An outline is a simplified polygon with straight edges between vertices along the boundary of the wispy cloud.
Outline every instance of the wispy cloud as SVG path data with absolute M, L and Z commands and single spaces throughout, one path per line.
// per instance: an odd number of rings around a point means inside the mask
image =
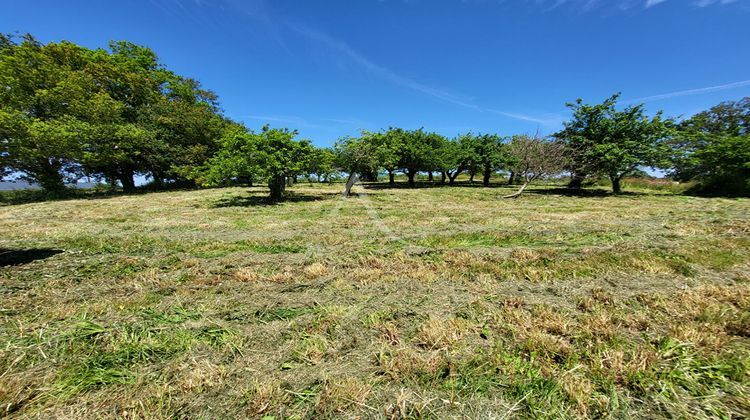
M 655 95 L 631 99 L 622 102 L 626 104 L 633 103 L 650 102 L 678 97 L 704 94 L 743 87 L 750 86 L 750 79 L 726 84 L 700 88 L 685 90 Z
M 494 109 L 484 108 L 483 111 L 511 118 L 519 120 L 531 122 L 545 126 L 555 126 L 561 124 L 564 119 L 562 115 L 553 113 L 536 116 L 532 115 L 509 112 Z
M 327 34 L 300 25 L 288 24 L 291 29 L 313 41 L 318 43 L 350 60 L 376 76 L 392 83 L 461 107 L 484 113 L 490 113 L 514 119 L 545 125 L 557 125 L 561 119 L 556 116 L 545 117 L 504 111 L 482 107 L 476 104 L 471 99 L 417 81 L 402 75 L 374 62 L 358 51 L 352 48 L 346 43 Z
M 385 67 L 375 63 L 359 52 L 353 49 L 347 44 L 324 33 L 302 26 L 289 23 L 289 27 L 296 32 L 341 54 L 367 70 L 373 74 L 390 82 L 454 104 L 473 109 L 479 109 L 476 105 L 470 103 L 468 99 L 448 92 L 444 90 L 420 83 L 414 80 L 396 73 Z
M 699 7 L 705 7 L 710 6 L 715 4 L 724 5 L 734 3 L 738 1 L 739 0 L 697 0 L 693 2 L 695 3 L 694 4 Z
M 644 8 L 648 9 L 666 2 L 668 0 L 563 0 L 531 0 L 528 2 L 535 6 L 540 7 L 545 11 L 548 11 L 560 8 L 564 6 L 571 9 L 584 13 L 591 12 L 596 10 L 615 11 L 626 11 L 632 9 Z M 691 7 L 693 6 L 704 7 L 715 5 L 728 5 L 734 3 L 746 2 L 747 0 L 682 0 L 673 2 L 673 4 Z M 463 0 L 463 2 L 471 2 L 471 0 Z

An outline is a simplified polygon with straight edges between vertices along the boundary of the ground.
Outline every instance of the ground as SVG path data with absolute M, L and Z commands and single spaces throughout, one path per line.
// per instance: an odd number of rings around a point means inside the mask
M 539 185 L 517 200 L 502 200 L 511 189 L 466 186 L 416 189 L 356 188 L 360 195 L 346 199 L 339 197 L 340 185 L 297 184 L 287 202 L 267 203 L 262 187 L 181 191 L 0 206 L 0 417 L 124 417 L 128 418 L 351 417 L 741 417 L 750 415 L 750 199 L 697 198 L 649 190 L 618 196 L 592 191 L 579 197 Z

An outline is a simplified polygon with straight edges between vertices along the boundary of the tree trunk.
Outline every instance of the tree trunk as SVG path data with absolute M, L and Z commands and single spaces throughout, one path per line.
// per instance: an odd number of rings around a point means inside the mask
M 286 187 L 286 177 L 283 175 L 275 175 L 270 178 L 268 182 L 268 186 L 270 191 L 270 198 L 273 200 L 281 200 Z
M 164 187 L 164 178 L 165 178 L 162 173 L 158 172 L 152 172 L 152 181 L 154 188 L 159 189 L 163 189 Z
M 394 171 L 390 170 L 388 171 L 389 177 L 389 184 L 390 186 L 394 186 L 395 184 L 395 175 Z
M 520 196 L 528 185 L 528 182 L 524 182 L 520 188 L 519 189 L 519 190 L 512 194 L 501 197 L 503 198 L 516 198 Z
M 583 185 L 583 183 L 587 175 L 582 173 L 576 172 L 571 173 L 571 177 L 570 181 L 568 185 L 568 188 L 577 189 L 581 189 Z
M 491 169 L 488 165 L 484 170 L 483 179 L 483 186 L 485 187 L 489 187 L 490 183 L 491 173 L 492 173 Z
M 127 193 L 135 191 L 134 171 L 129 168 L 123 168 L 120 172 L 119 179 L 123 187 L 123 191 Z
M 376 171 L 366 170 L 368 171 L 362 171 L 361 176 L 361 180 L 365 181 L 366 182 L 377 182 L 378 180 L 378 176 Z
M 442 171 L 441 174 L 441 184 L 445 184 L 446 182 L 447 175 L 446 171 Z
M 515 180 L 515 173 L 512 171 L 511 170 L 508 180 L 508 185 L 513 185 Z
M 64 180 L 57 165 L 51 163 L 46 159 L 42 159 L 40 163 L 40 170 L 35 175 L 36 180 L 45 191 L 57 193 L 63 192 L 65 189 L 65 185 Z
M 351 193 L 351 189 L 356 182 L 357 181 L 357 177 L 355 172 L 351 172 L 349 176 L 343 194 L 344 197 L 349 197 Z
M 408 179 L 408 184 L 410 187 L 414 187 L 415 185 L 415 179 L 416 171 L 410 170 L 407 171 Z
M 475 174 L 476 173 L 472 172 L 471 171 L 469 180 L 472 185 L 474 181 Z
M 457 177 L 460 173 L 461 172 L 460 170 L 456 170 L 453 174 L 449 173 L 448 174 L 449 180 L 449 184 L 451 185 L 455 184 L 455 181 Z
M 617 194 L 621 193 L 621 177 L 610 177 L 612 183 L 612 187 L 613 193 Z
M 430 171 L 428 173 L 428 180 L 429 182 L 433 182 L 434 180 L 433 173 L 434 172 Z

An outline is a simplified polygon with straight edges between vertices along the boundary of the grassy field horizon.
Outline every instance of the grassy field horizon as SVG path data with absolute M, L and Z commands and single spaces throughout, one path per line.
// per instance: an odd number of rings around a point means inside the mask
M 565 194 L 554 186 L 533 186 L 519 199 L 503 200 L 513 187 L 355 188 L 355 197 L 341 198 L 341 185 L 298 183 L 284 202 L 269 203 L 265 187 L 186 190 L 0 206 L 0 416 L 40 418 L 114 416 L 129 418 L 304 417 L 422 418 L 427 417 L 747 417 L 750 411 L 750 199 L 704 198 L 678 195 L 638 185 L 631 194 Z

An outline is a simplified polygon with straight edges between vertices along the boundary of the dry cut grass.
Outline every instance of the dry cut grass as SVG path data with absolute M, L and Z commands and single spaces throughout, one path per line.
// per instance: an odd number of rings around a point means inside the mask
M 688 198 L 643 188 L 639 194 L 570 196 L 540 186 L 519 200 L 500 200 L 505 188 L 361 189 L 359 197 L 338 198 L 337 187 L 297 185 L 290 201 L 273 205 L 257 198 L 263 190 L 224 189 L 173 192 L 4 206 L 0 214 L 0 417 L 41 418 L 357 417 L 374 418 L 473 417 L 747 417 L 750 413 L 750 200 Z

